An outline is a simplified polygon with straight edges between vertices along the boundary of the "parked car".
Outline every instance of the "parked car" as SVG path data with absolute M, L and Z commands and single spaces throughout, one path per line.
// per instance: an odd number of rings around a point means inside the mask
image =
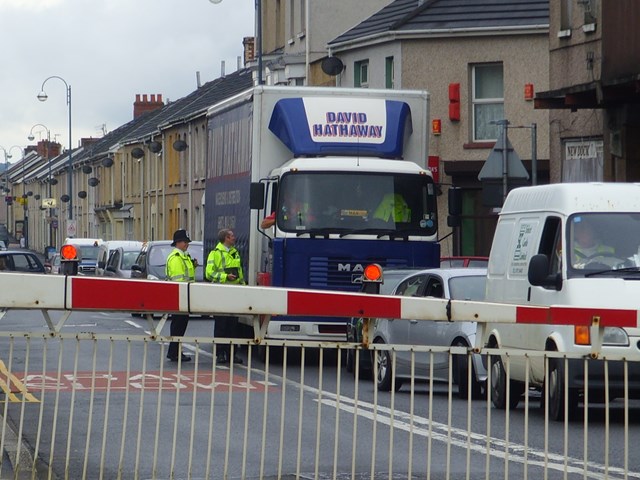
M 119 247 L 123 247 L 127 253 L 132 252 L 134 253 L 133 258 L 128 264 L 125 269 L 126 271 L 130 271 L 130 268 L 141 249 L 142 249 L 143 243 L 139 241 L 127 240 L 109 240 L 100 244 L 98 249 L 96 273 L 97 276 L 114 276 L 105 274 L 105 269 L 110 259 L 111 254 Z M 126 274 L 127 276 L 122 278 L 129 278 L 130 274 Z
M 442 257 L 440 265 L 441 268 L 455 268 L 464 267 L 487 268 L 488 264 L 488 257 L 478 256 L 452 256 L 448 257 Z
M 17 250 L 2 250 L 0 253 L 0 272 L 40 273 L 45 274 L 46 271 L 43 263 L 37 255 L 29 251 Z
M 372 337 L 374 343 L 383 344 L 405 344 L 439 346 L 462 346 L 467 347 L 475 345 L 476 322 L 451 322 L 417 321 L 381 318 L 375 320 Z M 487 269 L 464 268 L 428 269 L 413 273 L 399 283 L 393 292 L 394 295 L 480 301 L 484 300 Z M 415 353 L 414 358 L 414 379 L 421 381 L 428 381 L 431 367 L 431 359 L 433 359 L 433 381 L 445 381 L 449 379 L 450 358 L 453 362 L 453 378 L 458 387 L 458 396 L 466 399 L 468 395 L 468 356 L 458 355 L 451 356 L 448 352 L 436 353 Z M 392 356 L 389 350 L 375 350 L 378 390 L 390 391 L 392 384 Z M 471 394 L 472 398 L 480 398 L 486 381 L 486 370 L 479 355 L 471 355 L 472 363 Z M 395 389 L 399 389 L 404 381 L 411 379 L 411 351 L 397 351 L 395 355 L 396 367 Z
M 143 246 L 131 268 L 131 278 L 150 279 L 156 279 L 165 280 L 166 259 L 174 247 L 171 246 L 172 240 L 147 241 Z M 196 281 L 204 281 L 204 273 L 203 246 L 202 241 L 194 241 L 189 244 L 188 253 L 197 260 L 198 264 L 196 271 Z
M 102 275 L 106 277 L 119 278 L 131 278 L 131 268 L 135 263 L 140 252 L 140 248 L 122 247 L 118 247 L 111 251 L 110 255 L 104 269 L 103 270 Z
M 0 250 L 7 250 L 7 245 L 4 241 L 0 240 Z
M 59 274 L 60 272 L 61 258 L 59 253 L 54 253 L 49 259 L 44 261 L 44 266 L 47 273 L 55 274 Z

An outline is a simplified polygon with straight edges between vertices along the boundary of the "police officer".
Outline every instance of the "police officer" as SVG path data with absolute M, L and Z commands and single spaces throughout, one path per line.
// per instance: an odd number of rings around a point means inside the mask
M 209 254 L 206 267 L 205 278 L 214 283 L 220 283 L 241 285 L 245 284 L 240 254 L 235 247 L 236 238 L 233 231 L 229 229 L 221 229 L 218 234 L 218 242 L 216 246 Z M 221 338 L 239 337 L 239 328 L 238 317 L 223 316 L 215 318 L 214 337 Z M 217 345 L 217 363 L 230 363 L 230 345 Z M 242 364 L 242 359 L 234 355 L 234 363 Z
M 176 230 L 173 236 L 173 241 L 171 245 L 175 247 L 169 255 L 166 262 L 166 277 L 168 281 L 181 282 L 193 282 L 195 279 L 195 267 L 198 265 L 196 259 L 192 259 L 187 252 L 188 246 L 191 241 L 187 234 L 186 230 Z M 189 316 L 181 314 L 175 314 L 170 316 L 170 334 L 172 337 L 183 336 L 187 327 Z M 171 361 L 178 361 L 179 346 L 179 342 L 171 342 L 168 349 L 167 358 Z M 191 357 L 181 353 L 181 361 L 186 362 L 191 361 Z

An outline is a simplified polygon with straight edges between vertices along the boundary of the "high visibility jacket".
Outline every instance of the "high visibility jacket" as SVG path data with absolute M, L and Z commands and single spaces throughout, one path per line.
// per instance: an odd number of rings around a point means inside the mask
M 411 222 L 411 211 L 401 194 L 391 194 L 389 193 L 384 196 L 374 213 L 374 218 L 382 220 L 386 222 L 392 221 L 397 222 Z
M 188 253 L 176 248 L 174 248 L 167 258 L 166 267 L 166 279 L 170 281 L 181 282 L 195 282 L 195 266 L 192 259 Z
M 227 250 L 223 243 L 219 242 L 213 250 L 209 254 L 206 267 L 205 275 L 206 279 L 214 283 L 245 284 L 241 260 L 239 252 L 234 246 Z M 232 273 L 236 275 L 236 279 L 232 281 L 228 279 L 228 275 Z

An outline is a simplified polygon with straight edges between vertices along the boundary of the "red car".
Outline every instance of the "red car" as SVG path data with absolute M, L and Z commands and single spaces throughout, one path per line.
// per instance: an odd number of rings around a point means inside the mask
M 466 267 L 473 267 L 486 268 L 488 265 L 488 257 L 478 256 L 453 256 L 449 257 L 441 257 L 440 267 L 443 268 Z

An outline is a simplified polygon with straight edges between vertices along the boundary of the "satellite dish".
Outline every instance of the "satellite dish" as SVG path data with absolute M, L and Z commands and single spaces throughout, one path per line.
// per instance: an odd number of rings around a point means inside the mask
M 90 174 L 92 171 L 92 167 L 89 165 L 84 165 L 82 168 L 83 173 L 88 174 Z
M 87 192 L 83 190 L 78 192 L 78 197 L 82 199 L 83 199 L 87 197 Z
M 65 203 L 69 202 L 70 198 L 69 195 L 65 194 L 60 197 L 60 200 Z
M 336 57 L 328 57 L 322 60 L 321 67 L 323 72 L 328 75 L 335 76 L 342 72 L 344 69 L 344 65 L 340 59 Z

